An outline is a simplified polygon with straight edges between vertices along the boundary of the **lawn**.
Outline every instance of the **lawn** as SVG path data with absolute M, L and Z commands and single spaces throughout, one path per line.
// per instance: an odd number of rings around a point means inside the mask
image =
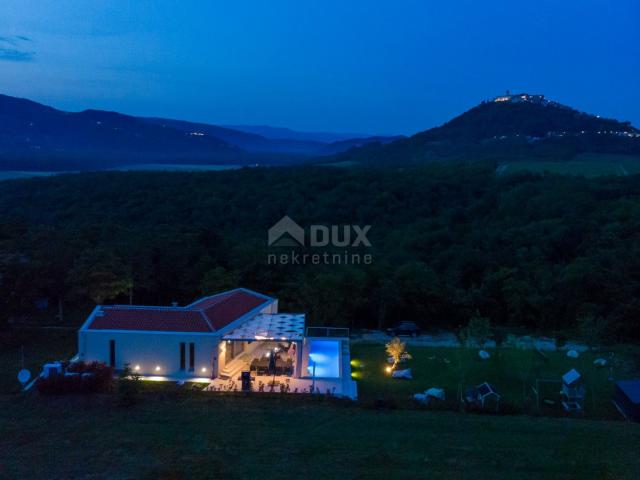
M 639 478 L 640 460 L 635 451 L 640 441 L 640 425 L 623 422 L 610 409 L 607 395 L 596 416 L 611 416 L 619 421 L 602 421 L 517 415 L 485 415 L 403 408 L 379 411 L 371 407 L 375 398 L 385 394 L 396 398 L 399 407 L 413 406 L 407 397 L 430 386 L 443 386 L 453 398 L 461 378 L 466 383 L 492 380 L 510 402 L 522 402 L 523 382 L 518 372 L 556 374 L 571 365 L 583 370 L 596 389 L 609 390 L 608 371 L 591 369 L 592 354 L 573 361 L 558 353 L 541 365 L 535 352 L 503 349 L 485 363 L 474 360 L 476 350 L 410 347 L 416 379 L 409 381 L 391 380 L 384 372 L 384 345 L 354 344 L 351 349 L 362 402 L 353 402 L 321 397 L 203 393 L 171 384 L 152 382 L 144 388 L 135 406 L 119 408 L 116 394 L 99 395 L 39 396 L 35 394 L 7 394 L 16 390 L 15 373 L 19 365 L 20 345 L 24 343 L 26 363 L 35 373 L 42 362 L 71 356 L 75 351 L 75 332 L 44 331 L 4 338 L 0 368 L 2 391 L 0 395 L 0 478 L 38 479 L 45 478 L 140 478 L 145 479 L 251 478 L 272 479 L 301 475 L 310 479 L 339 478 L 519 478 Z
M 484 361 L 477 357 L 478 349 L 452 348 L 407 347 L 413 358 L 405 364 L 412 369 L 413 380 L 392 379 L 386 372 L 384 345 L 378 344 L 354 344 L 351 350 L 352 366 L 355 378 L 358 382 L 359 398 L 366 403 L 382 397 L 392 398 L 399 406 L 412 406 L 411 396 L 432 387 L 444 388 L 448 399 L 454 403 L 460 389 L 487 381 L 495 386 L 505 403 L 509 404 L 512 411 L 535 413 L 533 389 L 536 379 L 558 379 L 573 367 L 584 376 L 587 387 L 585 415 L 590 418 L 620 420 L 620 416 L 611 402 L 613 382 L 609 380 L 611 370 L 594 366 L 593 361 L 600 357 L 610 358 L 608 351 L 582 353 L 578 359 L 568 358 L 565 351 L 547 352 L 545 358 L 534 350 L 506 349 L 490 349 L 491 358 Z M 638 351 L 632 347 L 617 347 L 614 351 L 614 362 L 613 377 L 617 379 L 627 378 L 638 374 L 633 355 Z M 546 389 L 546 398 L 557 399 L 560 385 L 556 384 Z M 563 415 L 560 405 L 545 408 L 544 414 Z
M 24 358 L 24 367 L 30 370 L 32 376 L 39 374 L 43 365 L 47 362 L 58 360 L 67 360 L 77 353 L 77 334 L 75 330 L 57 330 L 25 329 L 15 332 L 0 332 L 0 393 L 10 393 L 19 391 L 20 385 L 17 380 L 17 374 L 22 367 L 22 362 Z
M 294 478 L 299 475 L 306 479 L 475 478 L 489 479 L 592 478 L 640 478 L 640 462 L 635 448 L 640 442 L 640 426 L 628 423 L 518 416 L 497 416 L 411 410 L 377 411 L 349 402 L 332 401 L 328 399 L 183 393 L 168 391 L 145 395 L 138 404 L 127 409 L 117 408 L 114 396 L 38 397 L 0 396 L 0 478 L 94 478 L 188 479 L 209 478 Z

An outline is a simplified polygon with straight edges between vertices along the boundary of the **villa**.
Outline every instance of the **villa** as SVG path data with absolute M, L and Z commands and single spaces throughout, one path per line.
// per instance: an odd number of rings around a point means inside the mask
M 127 365 L 145 379 L 184 382 L 208 382 L 207 390 L 239 390 L 270 391 L 263 386 L 273 383 L 290 392 L 319 392 L 357 399 L 357 386 L 351 376 L 348 328 L 306 327 L 304 313 L 278 313 L 278 299 L 245 289 L 240 288 L 200 299 L 184 307 L 133 306 L 127 305 L 97 306 L 92 312 L 78 332 L 78 361 L 100 361 L 120 371 Z

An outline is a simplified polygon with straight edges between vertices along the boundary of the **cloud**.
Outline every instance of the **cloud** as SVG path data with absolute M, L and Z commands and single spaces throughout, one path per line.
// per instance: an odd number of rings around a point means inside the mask
M 19 62 L 28 62 L 33 60 L 34 56 L 34 52 L 26 50 L 21 46 L 27 42 L 31 42 L 31 38 L 20 35 L 16 35 L 14 36 L 0 36 L 0 60 Z
M 0 48 L 0 60 L 20 62 L 28 62 L 33 60 L 34 52 L 22 51 L 16 49 L 8 48 Z

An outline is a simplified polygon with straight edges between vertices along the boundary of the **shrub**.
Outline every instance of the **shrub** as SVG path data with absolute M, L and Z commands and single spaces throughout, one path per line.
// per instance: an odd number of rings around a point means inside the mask
M 124 368 L 119 375 L 117 392 L 118 394 L 118 404 L 123 407 L 129 407 L 137 403 L 140 390 L 140 375 L 132 371 L 129 364 L 125 364 Z
M 98 362 L 93 362 L 88 364 L 83 362 L 69 364 L 66 368 L 63 364 L 63 374 L 46 378 L 39 378 L 36 384 L 39 393 L 46 394 L 98 393 L 110 390 L 113 379 L 113 369 L 105 364 Z

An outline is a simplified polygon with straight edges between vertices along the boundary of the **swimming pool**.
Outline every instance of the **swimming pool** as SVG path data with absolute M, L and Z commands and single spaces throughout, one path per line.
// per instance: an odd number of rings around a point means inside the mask
M 332 340 L 311 340 L 309 346 L 308 365 L 307 369 L 310 376 L 314 375 L 314 364 L 315 366 L 315 377 L 320 378 L 340 378 L 340 341 Z

